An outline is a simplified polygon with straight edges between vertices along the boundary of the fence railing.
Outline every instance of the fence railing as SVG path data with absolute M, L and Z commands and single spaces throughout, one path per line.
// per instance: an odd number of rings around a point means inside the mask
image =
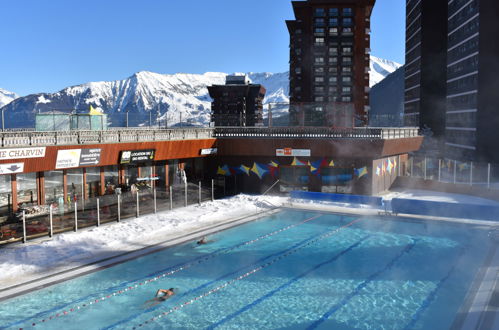
M 92 144 L 130 142 L 167 141 L 193 139 L 209 139 L 214 137 L 214 131 L 212 128 L 183 128 L 179 129 L 129 129 L 98 131 L 86 131 L 82 130 L 72 131 L 48 132 L 22 131 L 8 131 L 0 132 L 0 147 L 35 146 L 60 145 Z
M 499 164 L 485 163 L 466 161 L 461 161 L 449 159 L 418 156 L 414 156 L 409 159 L 408 165 L 403 175 L 416 178 L 460 185 L 478 186 L 489 189 L 494 189 L 499 190 Z
M 106 223 L 117 222 L 162 211 L 167 211 L 195 204 L 199 204 L 232 195 L 224 186 L 218 185 L 213 181 L 205 182 L 201 182 L 176 185 L 168 188 L 148 188 L 134 192 L 130 191 L 119 194 L 113 194 L 96 197 L 90 199 L 65 201 L 60 204 L 56 202 L 46 205 L 31 206 L 27 205 L 21 206 L 19 212 L 6 215 L 7 220 L 0 222 L 0 244 L 7 244 L 47 236 L 51 237 L 55 234 L 70 231 L 77 231 L 87 227 L 98 226 Z

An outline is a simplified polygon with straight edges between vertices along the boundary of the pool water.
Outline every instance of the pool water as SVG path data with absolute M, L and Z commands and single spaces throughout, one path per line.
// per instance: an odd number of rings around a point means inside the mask
M 5 301 L 0 302 L 0 328 L 18 329 L 310 329 L 445 329 L 451 326 L 479 267 L 483 264 L 489 250 L 487 231 L 477 227 L 427 221 L 417 221 L 288 210 L 284 210 L 276 214 L 211 236 L 209 244 L 199 246 L 192 242 L 170 248 L 106 269 Z M 176 288 L 176 294 L 166 301 L 156 304 L 150 301 L 158 289 Z

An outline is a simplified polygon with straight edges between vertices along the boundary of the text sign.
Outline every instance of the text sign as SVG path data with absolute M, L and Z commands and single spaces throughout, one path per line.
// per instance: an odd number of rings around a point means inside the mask
M 311 155 L 311 150 L 309 149 L 299 149 L 286 148 L 282 149 L 276 149 L 276 156 L 283 157 L 295 157 L 293 156 L 302 157 L 310 157 Z
M 45 157 L 45 153 L 46 147 L 37 147 L 33 148 L 18 148 L 0 149 L 0 160 L 20 159 L 33 158 L 38 158 Z
M 101 155 L 101 149 L 83 149 L 81 150 L 80 161 L 80 166 L 90 166 L 99 164 Z
M 69 150 L 58 150 L 56 164 L 55 168 L 57 169 L 74 168 L 79 167 L 81 151 L 81 149 L 71 149 Z
M 208 149 L 201 149 L 201 155 L 208 155 L 217 154 L 218 150 L 217 148 L 210 148 Z
M 7 174 L 9 174 L 22 173 L 24 169 L 24 163 L 14 163 L 10 164 L 0 164 L 0 175 Z
M 141 163 L 154 160 L 155 153 L 155 149 L 150 149 L 146 150 L 142 150 L 124 151 L 121 152 L 120 164 L 128 164 Z

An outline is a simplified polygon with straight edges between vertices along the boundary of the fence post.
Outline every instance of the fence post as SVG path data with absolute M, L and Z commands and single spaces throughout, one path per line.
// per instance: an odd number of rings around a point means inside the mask
M 74 231 L 77 232 L 78 228 L 77 217 L 78 219 L 77 212 L 77 201 L 75 201 L 74 206 L 75 220 L 74 227 Z
M 213 203 L 214 200 L 214 179 L 212 179 L 211 182 L 211 199 Z
M 199 199 L 198 204 L 201 205 L 202 196 L 202 192 L 201 181 L 199 181 Z
M 184 187 L 185 203 L 185 207 L 189 206 L 188 205 L 187 190 L 187 182 L 188 181 L 184 182 Z
M 117 204 L 118 210 L 117 208 L 118 214 L 118 220 L 116 221 L 120 222 L 121 218 L 121 196 L 119 193 L 117 196 Z
M 136 217 L 138 218 L 140 214 L 139 205 L 139 192 L 137 189 L 136 194 Z
M 50 204 L 49 207 L 49 237 L 52 238 L 53 236 L 53 211 L 52 204 Z
M 156 215 L 157 211 L 157 200 L 156 191 L 156 187 L 154 187 L 153 190 L 154 207 L 154 212 Z
M 169 186 L 169 190 L 170 194 L 169 192 L 170 206 L 170 210 L 174 209 L 173 208 L 173 189 L 171 185 Z
M 424 180 L 427 180 L 427 158 L 425 155 L 424 162 Z
M 438 182 L 441 182 L 441 159 L 438 159 Z
M 470 165 L 470 186 L 474 185 L 473 184 L 473 163 L 471 160 Z
M 96 204 L 97 210 L 97 227 L 101 226 L 100 225 L 100 200 L 98 197 L 96 200 L 97 206 Z
M 458 161 L 454 160 L 454 172 L 453 181 L 455 185 L 457 181 L 456 174 L 457 176 L 457 162 Z
M 490 185 L 491 173 L 491 165 L 492 164 L 488 163 L 488 168 L 487 183 L 487 188 L 490 189 Z
M 414 157 L 411 157 L 410 162 L 410 177 L 413 177 L 413 169 Z
M 26 218 L 25 211 L 24 209 L 22 213 L 23 229 L 23 241 L 21 242 L 26 243 L 27 239 L 26 228 Z

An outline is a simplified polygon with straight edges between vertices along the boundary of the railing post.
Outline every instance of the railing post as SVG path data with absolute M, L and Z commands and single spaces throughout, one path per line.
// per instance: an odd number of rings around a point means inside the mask
M 474 185 L 473 184 L 473 163 L 474 162 L 470 161 L 470 186 Z
M 97 205 L 96 203 L 97 211 L 97 227 L 101 226 L 100 225 L 100 200 L 98 197 L 96 200 Z
M 77 219 L 78 219 L 77 212 L 78 211 L 77 208 L 77 201 L 75 201 L 74 204 L 74 213 L 75 219 L 74 228 L 74 232 L 77 232 L 78 228 L 78 224 Z
M 211 182 L 211 199 L 213 203 L 214 200 L 214 179 L 212 179 Z
M 427 158 L 425 155 L 424 162 L 424 180 L 427 180 Z
M 174 209 L 173 208 L 173 189 L 171 185 L 169 187 L 169 194 L 170 206 L 170 210 Z
M 184 184 L 184 191 L 185 203 L 185 207 L 189 206 L 188 205 L 188 200 L 187 193 L 188 193 L 187 189 L 188 189 L 187 185 L 187 181 L 185 181 Z
M 121 196 L 119 193 L 117 196 L 117 212 L 118 217 L 117 222 L 120 222 L 121 220 Z
M 138 218 L 140 214 L 139 205 L 139 192 L 137 189 L 136 194 L 136 217 Z
M 453 179 L 453 183 L 456 184 L 457 180 L 457 162 L 458 161 L 454 160 L 454 168 Z
M 52 204 L 50 204 L 49 207 L 49 237 L 52 238 L 53 236 L 53 211 Z
M 154 208 L 154 212 L 156 215 L 157 211 L 157 196 L 156 187 L 153 188 L 153 192 Z
M 410 162 L 410 177 L 413 177 L 413 169 L 414 157 L 411 157 Z
M 202 190 L 201 181 L 199 181 L 199 193 L 198 204 L 201 205 L 202 195 Z
M 23 232 L 23 238 L 22 242 L 25 243 L 26 243 L 27 239 L 26 228 L 26 219 L 25 210 L 23 210 L 22 213 Z
M 441 182 L 441 159 L 438 159 L 438 182 Z
M 488 163 L 488 167 L 487 180 L 487 188 L 490 189 L 491 172 L 491 165 L 492 164 Z

